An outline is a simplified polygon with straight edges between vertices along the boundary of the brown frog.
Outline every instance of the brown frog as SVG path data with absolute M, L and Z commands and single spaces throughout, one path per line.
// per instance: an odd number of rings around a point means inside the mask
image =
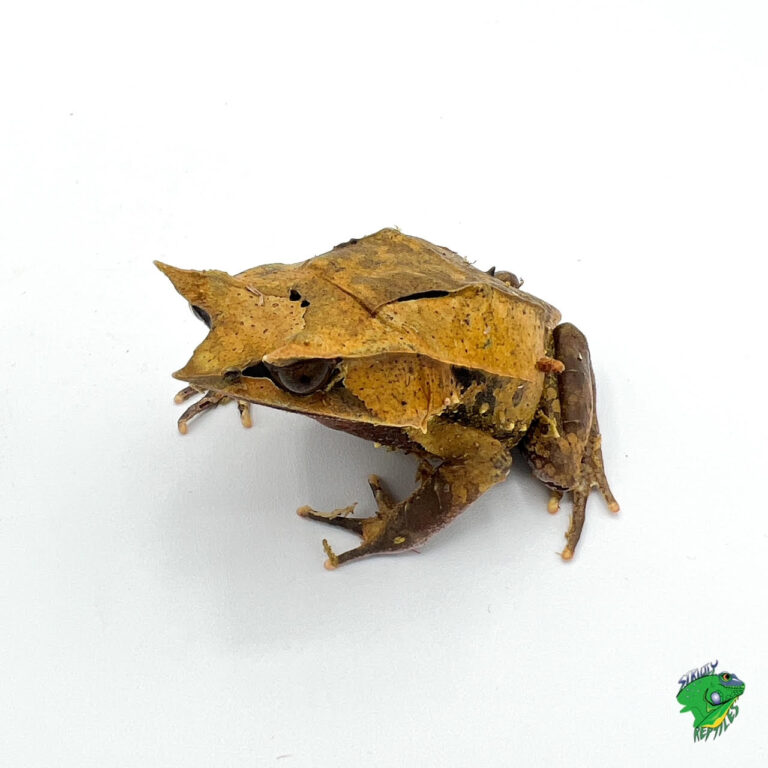
M 250 402 L 305 414 L 325 425 L 416 455 L 420 459 L 417 490 L 402 502 L 391 498 L 374 475 L 369 480 L 378 510 L 369 517 L 353 517 L 354 504 L 324 515 L 306 506 L 298 510 L 300 516 L 349 529 L 362 537 L 360 546 L 337 555 L 324 540 L 328 569 L 367 555 L 399 552 L 420 546 L 482 494 L 508 476 L 514 446 L 519 445 L 537 477 L 552 490 L 548 511 L 555 513 L 565 491 L 573 495 L 573 510 L 562 558 L 571 560 L 581 533 L 588 493 L 598 486 L 613 513 L 619 509 L 605 478 L 595 404 L 595 384 L 586 337 L 573 325 L 560 323 L 557 309 L 520 290 L 520 282 L 510 273 L 479 271 L 454 252 L 392 229 L 340 244 L 327 253 L 295 265 L 268 264 L 231 276 L 224 272 L 184 270 L 156 263 L 210 330 L 187 364 L 173 376 L 190 384 L 177 395 L 177 403 L 205 392 L 178 420 L 182 434 L 194 416 L 230 399 L 238 403 L 244 426 L 250 426 Z

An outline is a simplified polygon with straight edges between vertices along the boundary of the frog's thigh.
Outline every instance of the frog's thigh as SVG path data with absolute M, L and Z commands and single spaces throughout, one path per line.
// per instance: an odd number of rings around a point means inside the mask
M 618 510 L 618 505 L 612 495 L 604 473 L 600 443 L 601 439 L 595 408 L 595 387 L 588 346 L 585 336 L 572 324 L 562 324 L 554 330 L 555 357 L 565 365 L 561 374 L 551 373 L 547 375 L 541 402 L 535 422 L 522 446 L 536 477 L 550 487 L 554 494 L 550 504 L 550 511 L 557 511 L 559 497 L 565 490 L 573 493 L 573 511 L 566 546 L 562 554 L 566 560 L 572 557 L 583 527 L 587 498 L 592 487 L 599 487 L 613 512 Z

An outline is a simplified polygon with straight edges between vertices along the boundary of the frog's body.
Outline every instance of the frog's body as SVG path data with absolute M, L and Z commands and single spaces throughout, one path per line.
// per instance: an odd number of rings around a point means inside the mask
M 681 712 L 692 711 L 694 718 L 694 727 L 717 728 L 726 716 L 728 712 L 745 690 L 745 684 L 737 677 L 728 671 L 718 674 L 712 674 L 700 677 L 682 688 L 677 697 L 679 703 L 683 705 Z
M 564 490 L 574 492 L 574 515 L 563 557 L 570 558 L 580 534 L 587 494 L 592 486 L 599 486 L 614 511 L 618 509 L 604 477 L 594 399 L 594 386 L 586 340 L 574 326 L 558 324 L 561 315 L 552 306 L 520 290 L 514 275 L 482 273 L 453 252 L 388 228 L 368 237 L 344 243 L 325 254 L 296 265 L 269 264 L 232 277 L 223 272 L 182 270 L 158 264 L 211 330 L 185 367 L 174 375 L 192 385 L 181 396 L 209 390 L 179 421 L 182 432 L 191 417 L 229 397 L 238 401 L 246 423 L 248 402 L 304 413 L 329 426 L 420 456 L 421 488 L 399 505 L 387 497 L 376 478 L 370 480 L 380 510 L 371 518 L 348 518 L 349 507 L 326 516 L 302 507 L 302 515 L 351 529 L 363 536 L 362 546 L 337 556 L 326 546 L 331 566 L 365 555 L 413 548 L 454 517 L 483 492 L 507 476 L 513 447 L 520 443 L 537 476 L 553 489 L 552 512 Z

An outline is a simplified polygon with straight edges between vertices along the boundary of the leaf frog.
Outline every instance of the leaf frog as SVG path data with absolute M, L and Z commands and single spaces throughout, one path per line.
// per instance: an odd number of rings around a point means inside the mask
M 515 445 L 521 448 L 537 478 L 550 488 L 549 512 L 556 512 L 564 492 L 573 495 L 573 510 L 562 558 L 571 560 L 582 530 L 588 494 L 599 487 L 613 513 L 619 509 L 605 476 L 595 404 L 595 385 L 586 338 L 573 324 L 561 324 L 557 309 L 520 289 L 522 283 L 510 272 L 479 271 L 456 253 L 394 229 L 387 229 L 340 244 L 326 253 L 297 264 L 265 264 L 232 276 L 224 272 L 185 270 L 155 262 L 210 330 L 187 364 L 173 375 L 189 385 L 177 395 L 177 402 L 203 394 L 178 420 L 182 434 L 193 417 L 230 399 L 237 402 L 244 426 L 250 426 L 249 404 L 254 403 L 304 414 L 327 426 L 415 455 L 420 460 L 415 493 L 403 501 L 392 499 L 375 475 L 369 479 L 377 509 L 370 517 L 352 517 L 353 505 L 324 514 L 305 506 L 298 510 L 300 516 L 350 530 L 362 538 L 359 546 L 337 555 L 324 540 L 328 569 L 369 555 L 400 552 L 418 547 L 487 490 L 508 477 Z

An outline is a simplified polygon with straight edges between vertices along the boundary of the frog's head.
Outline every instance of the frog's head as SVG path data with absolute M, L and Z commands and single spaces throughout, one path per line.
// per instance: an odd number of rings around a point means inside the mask
M 172 375 L 199 389 L 219 392 L 236 399 L 327 418 L 424 429 L 430 416 L 444 409 L 446 400 L 456 400 L 455 384 L 450 365 L 419 352 L 417 333 L 395 330 L 366 305 L 302 265 L 265 265 L 233 277 L 223 272 L 186 270 L 156 263 L 190 305 L 194 315 L 208 327 L 208 334 L 184 367 Z
M 514 285 L 477 270 L 453 252 L 388 228 L 368 237 L 343 244 L 324 254 L 295 265 L 269 264 L 233 276 L 219 271 L 184 270 L 157 263 L 210 331 L 187 364 L 173 375 L 199 389 L 218 391 L 234 398 L 314 415 L 425 429 L 426 420 L 457 399 L 453 365 L 528 381 L 539 375 L 535 362 L 543 355 L 546 330 L 558 322 L 559 313 L 544 302 L 519 292 Z

